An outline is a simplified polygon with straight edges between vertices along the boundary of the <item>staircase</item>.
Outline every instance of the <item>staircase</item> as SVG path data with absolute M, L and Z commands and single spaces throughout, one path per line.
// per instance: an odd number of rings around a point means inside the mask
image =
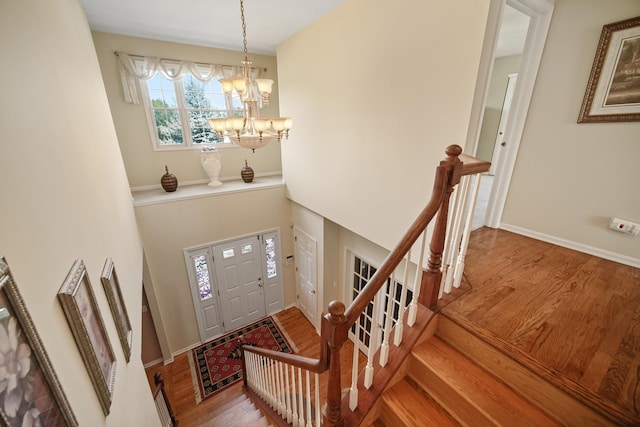
M 365 421 L 365 425 L 376 427 L 391 426 L 577 426 L 611 426 L 615 424 L 534 374 L 497 350 L 489 348 L 469 332 L 443 316 L 439 316 L 436 335 L 430 337 L 413 348 L 405 374 L 384 391 L 379 401 Z M 481 366 L 474 361 L 486 364 Z
M 220 426 L 229 427 L 270 427 L 271 423 L 246 395 L 242 395 L 224 405 L 217 409 L 211 414 L 211 418 L 206 422 L 201 424 L 201 427 L 216 427 Z

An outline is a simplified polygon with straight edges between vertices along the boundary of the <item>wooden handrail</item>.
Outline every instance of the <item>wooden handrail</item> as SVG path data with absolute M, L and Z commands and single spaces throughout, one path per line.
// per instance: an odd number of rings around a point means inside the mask
M 316 373 L 322 373 L 328 369 L 328 347 L 326 342 L 321 342 L 320 349 L 320 358 L 318 359 L 292 354 L 275 351 L 245 344 L 241 336 L 239 341 L 242 345 L 242 349 L 245 351 L 264 356 L 274 360 L 289 364 Z
M 429 202 L 394 249 L 347 309 L 341 301 L 332 301 L 321 319 L 321 337 L 320 358 L 317 359 L 268 350 L 242 344 L 243 350 L 267 357 L 316 373 L 321 373 L 329 369 L 329 379 L 327 393 L 327 403 L 323 426 L 344 426 L 344 421 L 341 414 L 340 349 L 348 338 L 349 330 L 393 272 L 432 220 L 438 214 L 430 245 L 430 253 L 426 268 L 423 272 L 421 287 L 426 287 L 425 297 L 421 294 L 420 301 L 423 305 L 430 306 L 433 295 L 437 295 L 436 285 L 439 281 L 440 268 L 445 237 L 449 199 L 454 188 L 460 181 L 461 176 L 485 172 L 491 164 L 462 154 L 462 147 L 455 145 L 446 148 L 447 157 L 437 166 L 432 193 Z M 464 165 L 459 158 L 464 158 Z

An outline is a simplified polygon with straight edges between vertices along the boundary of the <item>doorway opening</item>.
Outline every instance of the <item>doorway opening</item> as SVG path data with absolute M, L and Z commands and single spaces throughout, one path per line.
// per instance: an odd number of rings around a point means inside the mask
M 184 255 L 201 341 L 206 342 L 229 331 L 237 329 L 283 309 L 284 301 L 280 241 L 280 230 L 273 230 L 186 249 Z
M 553 10 L 553 4 L 546 0 L 508 0 L 504 2 L 496 0 L 492 4 L 483 54 L 491 59 L 479 76 L 473 115 L 467 141 L 467 145 L 477 158 L 493 162 L 489 174 L 482 176 L 478 200 L 474 214 L 473 229 L 486 225 L 493 228 L 500 227 L 502 216 L 529 105 Z M 499 22 L 498 30 L 489 27 Z

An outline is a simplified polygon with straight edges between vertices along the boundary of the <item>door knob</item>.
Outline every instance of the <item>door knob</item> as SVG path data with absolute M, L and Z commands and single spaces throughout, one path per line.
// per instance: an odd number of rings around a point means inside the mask
M 258 284 L 259 287 L 263 287 L 263 284 L 261 283 Z
M 507 145 L 506 141 L 503 141 L 500 145 L 503 147 L 505 147 Z

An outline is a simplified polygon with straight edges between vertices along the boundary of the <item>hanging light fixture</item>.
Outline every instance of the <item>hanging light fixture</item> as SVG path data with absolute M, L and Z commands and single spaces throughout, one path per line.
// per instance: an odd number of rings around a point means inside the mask
M 280 141 L 283 136 L 288 137 L 292 124 L 292 118 L 259 118 L 259 107 L 269 105 L 269 96 L 272 90 L 273 80 L 253 78 L 251 71 L 251 63 L 248 58 L 246 35 L 246 27 L 243 0 L 240 0 L 241 15 L 243 36 L 244 58 L 242 62 L 242 76 L 219 80 L 223 91 L 227 96 L 231 96 L 234 92 L 243 104 L 243 115 L 239 117 L 232 116 L 234 111 L 230 111 L 227 118 L 208 119 L 212 129 L 222 137 L 226 131 L 235 143 L 243 147 L 255 150 L 276 139 Z

